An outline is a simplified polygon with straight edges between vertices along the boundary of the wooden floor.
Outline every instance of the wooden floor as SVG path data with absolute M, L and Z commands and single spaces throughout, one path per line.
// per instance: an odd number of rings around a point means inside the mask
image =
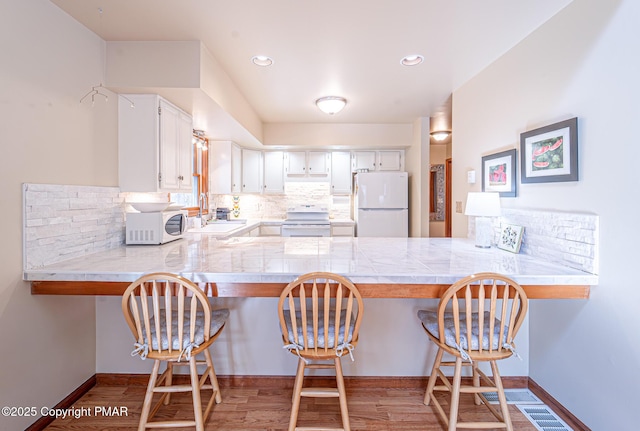
M 424 394 L 423 388 L 396 388 L 352 387 L 347 386 L 348 403 L 352 430 L 383 431 L 444 430 L 433 408 L 422 403 Z M 280 387 L 228 387 L 222 386 L 223 402 L 215 406 L 206 424 L 206 431 L 241 431 L 245 430 L 286 431 L 289 418 L 292 389 Z M 139 419 L 145 389 L 143 385 L 105 385 L 99 383 L 74 404 L 75 409 L 87 408 L 82 411 L 77 410 L 79 418 L 56 419 L 46 430 L 81 430 L 85 431 L 100 430 L 136 430 Z M 320 426 L 340 427 L 338 399 L 315 399 L 303 398 L 298 422 L 299 426 Z M 192 418 L 191 399 L 188 394 L 181 394 L 172 399 L 172 404 L 162 408 L 156 417 Z M 462 420 L 492 420 L 492 416 L 484 406 L 474 406 L 472 396 L 461 395 L 460 416 Z M 537 431 L 515 406 L 510 406 L 514 429 L 520 431 Z M 111 407 L 123 413 L 126 408 L 127 416 L 107 415 L 96 412 L 96 408 L 105 410 Z M 442 396 L 443 404 L 449 406 Z

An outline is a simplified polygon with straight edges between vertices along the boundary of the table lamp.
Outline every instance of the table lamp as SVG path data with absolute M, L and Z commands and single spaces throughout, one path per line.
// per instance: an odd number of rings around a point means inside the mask
M 493 235 L 493 229 L 490 217 L 495 217 L 500 215 L 500 206 L 499 193 L 495 192 L 468 192 L 465 210 L 465 215 L 470 216 L 475 216 L 475 246 L 481 248 L 490 248 Z

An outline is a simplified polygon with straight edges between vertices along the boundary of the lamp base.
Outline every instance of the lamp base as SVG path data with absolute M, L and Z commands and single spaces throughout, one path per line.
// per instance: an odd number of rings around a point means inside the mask
M 493 230 L 490 218 L 478 216 L 475 220 L 475 226 L 476 230 L 475 235 L 475 246 L 479 248 L 491 248 L 491 243 L 493 235 Z

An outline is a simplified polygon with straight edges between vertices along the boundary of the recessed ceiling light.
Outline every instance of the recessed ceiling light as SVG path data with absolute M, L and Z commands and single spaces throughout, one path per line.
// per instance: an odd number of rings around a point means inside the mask
M 265 67 L 269 66 L 273 64 L 273 59 L 267 56 L 257 55 L 259 56 L 253 56 L 251 60 L 254 64 L 258 66 Z
M 407 66 L 413 66 L 421 64 L 424 60 L 424 57 L 416 54 L 417 55 L 410 55 L 406 56 L 401 60 L 401 64 Z
M 326 96 L 316 100 L 316 104 L 320 110 L 330 115 L 335 114 L 339 112 L 343 109 L 347 102 L 345 98 L 337 96 Z

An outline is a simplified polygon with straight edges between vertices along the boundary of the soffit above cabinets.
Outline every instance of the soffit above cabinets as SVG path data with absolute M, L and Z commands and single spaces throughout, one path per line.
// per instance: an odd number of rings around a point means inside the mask
M 155 0 L 82 0 L 51 0 L 68 14 L 107 41 L 200 41 L 226 74 L 256 114 L 260 122 L 267 124 L 334 123 L 357 124 L 410 124 L 417 118 L 430 116 L 444 103 L 451 93 L 565 7 L 572 0 L 492 0 L 488 1 L 466 0 L 447 1 L 425 0 L 372 1 L 368 0 L 308 2 L 249 0 L 238 2 L 211 0 L 192 0 L 185 2 L 159 2 Z M 348 102 L 344 110 L 334 115 L 325 115 L 313 104 L 317 98 L 329 95 L 344 96 Z M 399 64 L 402 57 L 412 54 L 422 54 L 426 60 L 420 65 L 409 67 Z M 274 59 L 273 66 L 257 67 L 250 60 L 254 55 L 266 55 Z M 215 100 L 222 105 L 231 101 Z

